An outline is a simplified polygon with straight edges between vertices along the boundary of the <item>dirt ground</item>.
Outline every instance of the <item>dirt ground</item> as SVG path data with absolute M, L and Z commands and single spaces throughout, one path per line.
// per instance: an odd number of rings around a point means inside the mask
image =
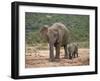
M 64 56 L 64 51 L 62 48 L 60 51 L 60 61 L 56 62 L 50 62 L 49 59 L 49 51 L 47 50 L 33 50 L 31 53 L 31 50 L 28 51 L 25 56 L 25 68 L 34 68 L 39 67 L 37 68 L 42 67 L 50 67 L 65 66 L 76 66 L 89 65 L 89 49 L 87 48 L 79 48 L 78 54 L 79 52 L 79 57 L 77 58 L 72 59 L 74 60 L 69 59 L 65 59 L 63 58 Z

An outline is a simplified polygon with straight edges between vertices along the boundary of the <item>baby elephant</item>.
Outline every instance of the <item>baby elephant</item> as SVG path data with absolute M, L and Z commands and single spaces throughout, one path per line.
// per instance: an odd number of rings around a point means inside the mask
M 67 50 L 69 58 L 70 59 L 77 57 L 78 57 L 78 44 L 76 43 L 71 43 L 67 45 Z

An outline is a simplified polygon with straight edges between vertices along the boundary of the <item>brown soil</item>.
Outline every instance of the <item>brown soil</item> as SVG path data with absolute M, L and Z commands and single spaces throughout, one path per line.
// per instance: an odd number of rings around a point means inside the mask
M 30 51 L 26 53 L 25 60 L 25 68 L 29 68 L 44 67 L 50 67 L 65 66 L 76 66 L 89 65 L 89 49 L 85 48 L 80 48 L 78 52 L 79 52 L 79 57 L 77 58 L 73 58 L 73 60 L 69 59 L 65 59 L 63 58 L 64 56 L 64 52 L 63 48 L 60 52 L 60 61 L 52 62 L 49 61 L 49 51 L 47 50 L 42 50 L 31 52 Z

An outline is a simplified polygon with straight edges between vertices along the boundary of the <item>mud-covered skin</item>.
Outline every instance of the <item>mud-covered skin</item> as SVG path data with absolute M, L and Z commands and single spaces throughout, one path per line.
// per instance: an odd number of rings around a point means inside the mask
M 67 51 L 69 56 L 69 60 L 70 59 L 77 57 L 78 57 L 78 44 L 76 43 L 72 43 L 67 45 Z
M 49 45 L 50 54 L 49 52 L 50 57 L 50 61 L 55 61 L 55 59 L 59 59 L 60 57 L 60 47 L 63 46 L 65 51 L 65 57 L 63 58 L 67 58 L 68 54 L 67 56 L 67 46 L 69 38 L 69 30 L 68 30 L 66 26 L 65 28 L 65 25 L 61 23 L 55 23 L 51 26 L 47 26 L 47 25 L 41 28 L 40 32 L 43 37 L 48 41 Z M 56 51 L 55 57 L 54 54 L 54 46 Z

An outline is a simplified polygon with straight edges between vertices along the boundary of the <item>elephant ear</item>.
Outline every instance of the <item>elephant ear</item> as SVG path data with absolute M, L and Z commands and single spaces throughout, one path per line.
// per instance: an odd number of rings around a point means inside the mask
M 46 37 L 48 30 L 48 25 L 44 25 L 40 30 L 40 34 L 44 37 Z

